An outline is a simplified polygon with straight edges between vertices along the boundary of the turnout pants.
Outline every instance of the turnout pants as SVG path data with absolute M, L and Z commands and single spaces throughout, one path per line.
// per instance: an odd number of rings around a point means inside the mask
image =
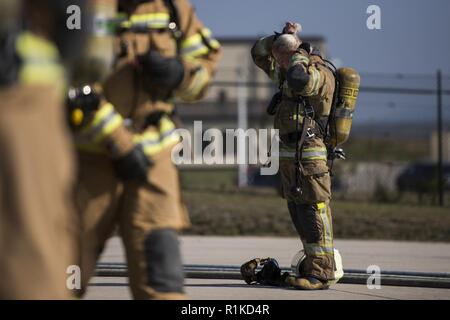
M 130 286 L 134 299 L 184 299 L 183 284 L 184 278 L 178 240 L 177 231 L 190 225 L 187 212 L 181 200 L 178 172 L 171 160 L 171 147 L 151 158 L 154 163 L 149 171 L 147 183 L 131 182 L 121 182 L 116 178 L 111 161 L 107 156 L 90 153 L 80 153 L 80 171 L 76 199 L 82 222 L 81 251 L 82 285 L 84 289 L 95 270 L 96 262 L 107 240 L 118 227 L 125 248 L 128 265 Z
M 302 276 L 312 276 L 321 280 L 325 281 L 334 279 L 334 255 L 332 221 L 330 205 L 331 191 L 331 184 L 330 177 L 326 163 L 323 164 L 317 161 L 303 162 L 303 172 L 300 172 L 300 183 L 301 192 L 299 193 L 292 189 L 295 185 L 296 170 L 300 170 L 293 160 L 281 160 L 280 165 L 281 175 L 284 195 L 287 200 L 290 216 L 303 244 L 306 257 L 303 263 L 303 272 Z
M 311 276 L 324 281 L 334 279 L 334 271 L 335 267 L 334 258 L 332 220 L 330 206 L 331 192 L 331 182 L 327 160 L 327 150 L 324 143 L 315 130 L 306 136 L 302 145 L 299 159 L 301 166 L 297 163 L 296 152 L 296 141 L 301 138 L 296 133 L 298 129 L 302 130 L 304 110 L 300 109 L 300 114 L 296 115 L 296 102 L 282 100 L 274 119 L 274 127 L 279 129 L 280 139 L 280 173 L 284 197 L 287 201 L 290 214 L 294 225 L 302 241 L 306 256 L 303 265 L 304 276 Z M 309 127 L 316 130 L 317 123 L 313 122 Z M 296 187 L 300 187 L 300 192 L 297 192 Z

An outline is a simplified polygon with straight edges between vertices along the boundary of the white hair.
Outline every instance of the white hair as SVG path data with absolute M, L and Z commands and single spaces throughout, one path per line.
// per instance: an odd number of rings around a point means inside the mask
M 273 50 L 277 52 L 284 53 L 295 51 L 300 45 L 301 43 L 300 39 L 295 35 L 291 34 L 281 34 L 274 43 L 273 46 Z

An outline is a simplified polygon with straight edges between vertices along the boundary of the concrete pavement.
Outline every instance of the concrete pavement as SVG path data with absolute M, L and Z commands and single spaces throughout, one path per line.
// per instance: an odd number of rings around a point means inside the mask
M 337 284 L 329 290 L 312 292 L 255 286 L 248 286 L 243 281 L 231 280 L 186 279 L 186 290 L 190 299 L 217 299 L 221 300 L 236 299 L 299 299 L 450 299 L 450 289 L 419 288 L 386 286 L 381 285 L 381 289 L 368 289 L 366 285 Z M 361 269 L 366 270 L 369 265 L 377 265 L 384 271 L 450 272 L 450 244 L 444 243 L 427 243 L 378 241 L 336 240 L 335 244 L 341 253 L 345 269 Z M 289 266 L 292 255 L 300 248 L 299 240 L 292 238 L 244 237 L 218 237 L 182 236 L 181 241 L 184 264 L 233 265 L 239 265 L 251 258 L 258 257 L 275 257 L 282 266 Z M 131 299 L 127 285 L 127 279 L 122 277 L 97 277 L 92 279 L 86 299 Z M 115 237 L 110 240 L 104 253 L 101 258 L 101 262 L 125 262 L 122 245 L 119 238 Z

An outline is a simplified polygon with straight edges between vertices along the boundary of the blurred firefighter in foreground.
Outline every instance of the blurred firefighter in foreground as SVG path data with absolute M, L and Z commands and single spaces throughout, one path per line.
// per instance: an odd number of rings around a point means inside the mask
M 336 280 L 335 275 L 336 268 L 330 202 L 331 196 L 330 163 L 336 157 L 343 157 L 343 150 L 335 148 L 344 142 L 348 137 L 359 84 L 359 76 L 353 69 L 345 68 L 337 70 L 307 43 L 302 43 L 297 34 L 300 28 L 298 24 L 288 22 L 281 33 L 258 40 L 252 49 L 253 60 L 279 87 L 279 92 L 275 94 L 267 110 L 269 114 L 274 116 L 274 127 L 280 130 L 280 167 L 283 191 L 293 223 L 303 243 L 304 255 L 298 258 L 296 269 L 299 276 L 281 275 L 277 263 L 273 259 L 253 260 L 243 265 L 242 272 L 247 282 L 278 283 L 308 290 L 325 289 Z M 252 274 L 260 264 L 264 265 L 263 273 Z
M 68 129 L 64 116 L 63 101 L 66 79 L 64 66 L 70 66 L 72 45 L 78 49 L 82 47 L 83 39 L 81 31 L 74 31 L 69 35 L 66 26 L 66 9 L 71 3 L 63 0 L 2 1 L 0 5 L 0 253 L 0 299 L 66 299 L 72 297 L 66 285 L 68 267 L 76 262 L 74 241 L 76 222 L 72 199 L 74 176 L 74 156 Z M 77 2 L 83 9 L 83 1 Z
M 197 18 L 193 9 L 187 0 L 168 1 L 158 0 L 122 0 L 118 3 L 119 15 L 110 25 L 115 35 L 115 60 L 113 70 L 99 86 L 86 85 L 69 90 L 68 102 L 70 121 L 75 132 L 79 150 L 80 172 L 76 200 L 82 221 L 82 285 L 84 290 L 94 272 L 96 263 L 107 239 L 111 236 L 117 225 L 125 247 L 128 264 L 130 287 L 135 299 L 184 299 L 184 278 L 177 232 L 189 225 L 189 218 L 181 198 L 178 173 L 171 159 L 172 147 L 181 140 L 176 132 L 173 99 L 179 98 L 185 101 L 195 101 L 203 97 L 215 70 L 221 51 L 219 44 Z

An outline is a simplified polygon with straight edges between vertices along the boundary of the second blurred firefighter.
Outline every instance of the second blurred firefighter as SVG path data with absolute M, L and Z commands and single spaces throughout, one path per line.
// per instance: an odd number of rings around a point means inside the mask
M 66 0 L 2 0 L 0 4 L 0 257 L 0 299 L 70 299 L 73 292 L 66 286 L 71 266 L 76 263 L 76 238 L 78 225 L 72 200 L 72 195 L 75 179 L 74 151 L 71 144 L 69 129 L 65 121 L 62 107 L 67 74 L 73 66 L 74 47 L 80 50 L 84 47 L 88 28 L 84 28 L 80 31 L 70 31 L 65 28 L 67 16 L 66 11 L 72 1 Z M 86 1 L 77 1 L 79 7 L 86 11 Z
M 203 96 L 214 73 L 221 52 L 219 44 L 197 18 L 192 7 L 187 0 L 168 1 L 158 0 L 123 0 L 118 3 L 119 18 L 112 25 L 115 35 L 115 57 L 114 70 L 103 83 L 101 90 L 86 86 L 69 93 L 70 120 L 77 131 L 77 144 L 79 149 L 80 171 L 76 197 L 76 202 L 81 215 L 83 228 L 82 241 L 82 285 L 84 289 L 93 274 L 98 257 L 117 224 L 126 250 L 131 291 L 135 299 L 184 299 L 184 278 L 177 234 L 179 230 L 189 226 L 189 217 L 181 199 L 178 172 L 171 160 L 171 149 L 180 140 L 175 131 L 173 101 L 176 96 L 185 101 L 195 101 Z M 78 108 L 78 104 L 88 109 L 92 105 L 90 116 Z M 131 119 L 131 126 L 125 126 L 125 118 Z

